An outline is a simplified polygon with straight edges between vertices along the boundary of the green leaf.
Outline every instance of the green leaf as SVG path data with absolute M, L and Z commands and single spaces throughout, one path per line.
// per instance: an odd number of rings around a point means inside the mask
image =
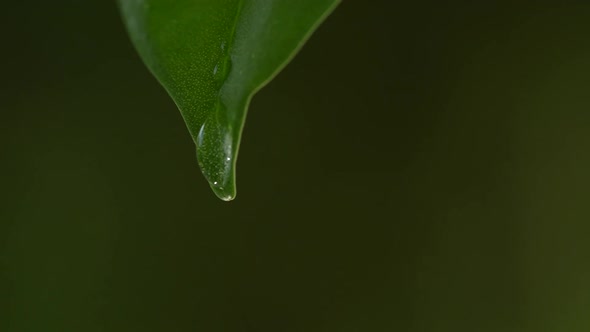
M 326 16 L 336 7 L 340 0 L 118 0 L 129 33 L 136 48 L 148 67 L 168 92 L 178 106 L 196 145 L 199 166 L 217 196 L 225 201 L 235 198 L 235 170 L 239 144 L 248 106 L 253 94 L 274 77 L 291 59 Z

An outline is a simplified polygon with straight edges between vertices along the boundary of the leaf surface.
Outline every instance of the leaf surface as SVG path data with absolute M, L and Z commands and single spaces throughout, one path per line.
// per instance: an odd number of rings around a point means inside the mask
M 248 105 L 253 94 L 274 77 L 291 59 L 317 27 L 341 0 L 119 0 L 119 4 L 128 31 L 135 46 L 144 62 L 168 92 L 180 110 L 196 146 L 199 166 L 217 196 L 224 200 L 232 200 L 236 194 L 235 169 L 240 141 Z

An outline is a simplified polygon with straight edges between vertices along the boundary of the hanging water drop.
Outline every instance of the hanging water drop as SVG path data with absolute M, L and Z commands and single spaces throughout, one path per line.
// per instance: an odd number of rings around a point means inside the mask
M 232 161 L 234 152 L 234 138 L 231 133 L 231 127 L 224 119 L 223 105 L 219 104 L 220 112 L 212 114 L 205 122 L 201 128 L 197 140 L 197 158 L 201 169 L 212 189 L 219 198 L 226 201 L 232 200 L 236 196 L 235 183 L 235 165 Z

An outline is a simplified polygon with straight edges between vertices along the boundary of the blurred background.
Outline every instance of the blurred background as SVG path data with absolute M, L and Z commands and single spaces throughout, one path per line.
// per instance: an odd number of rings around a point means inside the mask
M 238 199 L 228 204 L 217 199 L 198 170 L 193 143 L 174 104 L 141 62 L 126 36 L 114 0 L 5 1 L 1 7 L 0 170 L 0 331 L 227 331 L 231 332 L 540 331 L 589 331 L 590 321 L 590 3 L 586 1 L 455 1 L 344 1 L 285 70 L 252 100 L 238 166 Z

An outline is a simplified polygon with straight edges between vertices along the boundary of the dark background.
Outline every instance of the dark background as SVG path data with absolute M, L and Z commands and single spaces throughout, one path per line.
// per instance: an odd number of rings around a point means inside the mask
M 0 6 L 0 65 L 2 69 L 0 103 L 0 331 L 231 331 L 240 332 L 525 331 L 590 331 L 590 37 L 590 3 L 586 1 L 344 1 L 287 69 L 253 99 L 245 131 L 238 169 L 238 198 L 229 204 L 216 199 L 198 170 L 193 143 L 173 102 L 145 68 L 129 42 L 113 0 L 7 1 Z

